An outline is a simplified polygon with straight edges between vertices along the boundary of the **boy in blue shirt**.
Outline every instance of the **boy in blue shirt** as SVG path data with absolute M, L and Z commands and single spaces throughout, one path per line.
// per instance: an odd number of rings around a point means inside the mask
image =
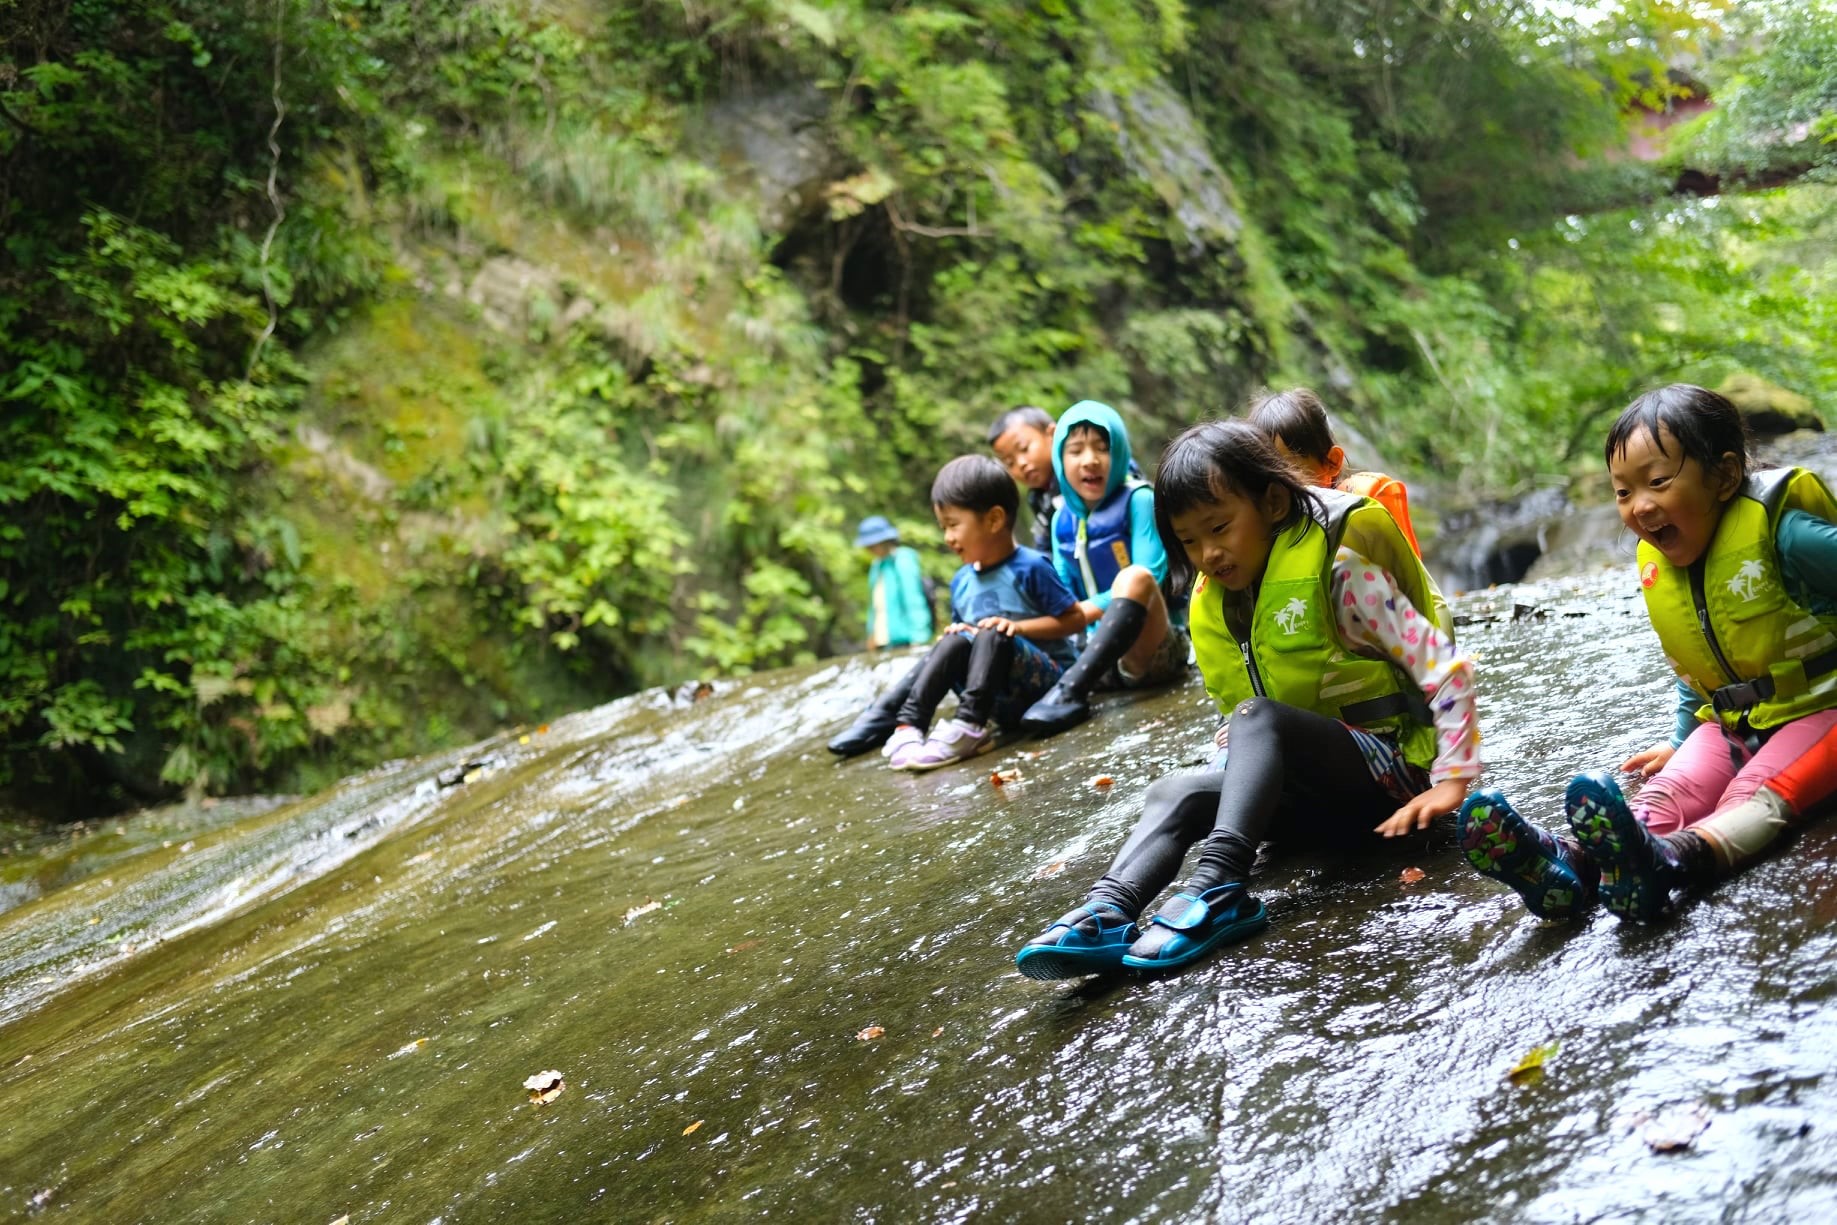
M 1184 623 L 1184 605 L 1170 606 L 1159 587 L 1168 570 L 1166 553 L 1156 529 L 1152 488 L 1132 476 L 1129 436 L 1119 415 L 1109 405 L 1087 400 L 1074 405 L 1060 417 L 1054 435 L 1053 465 L 1064 497 L 1052 524 L 1053 568 L 1078 599 L 1077 610 L 1084 626 L 1094 626 L 1077 661 L 1021 720 L 1022 729 L 1047 736 L 1075 725 L 1090 716 L 1089 695 L 1096 688 L 1134 688 L 1166 683 L 1179 677 L 1186 667 L 1191 645 Z
M 1000 465 L 986 456 L 962 456 L 944 465 L 932 486 L 932 505 L 948 547 L 965 562 L 951 581 L 952 622 L 920 665 L 887 747 L 894 770 L 930 770 L 981 754 L 994 747 L 991 720 L 1009 725 L 1051 687 L 1076 656 L 1071 637 L 1085 622 L 1073 595 L 1041 553 L 1015 544 L 1013 534 L 1019 499 L 1015 485 Z M 947 691 L 959 694 L 957 713 L 928 738 L 926 730 Z

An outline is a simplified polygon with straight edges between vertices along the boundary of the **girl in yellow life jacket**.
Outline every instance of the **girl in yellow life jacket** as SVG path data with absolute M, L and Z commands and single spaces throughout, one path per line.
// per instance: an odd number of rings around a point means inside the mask
M 1457 806 L 1480 768 L 1471 663 L 1428 615 L 1434 587 L 1386 510 L 1367 499 L 1311 487 L 1254 426 L 1232 420 L 1197 425 L 1173 440 L 1162 457 L 1155 485 L 1156 524 L 1169 555 L 1171 577 L 1182 588 L 1197 575 L 1190 617 L 1195 650 L 1208 692 L 1230 723 L 1224 770 L 1169 776 L 1150 786 L 1137 827 L 1085 901 L 1017 952 L 1017 967 L 1031 978 L 1054 979 L 1114 969 L 1181 967 L 1266 925 L 1265 908 L 1247 892 L 1247 879 L 1260 842 L 1297 838 L 1348 842 L 1415 831 Z M 1189 847 L 1204 843 L 1186 883 L 1144 923 L 1137 919 L 1178 873 Z M 1376 555 L 1408 560 L 1399 573 L 1373 561 Z
M 1245 418 L 1273 439 L 1280 453 L 1310 475 L 1313 484 L 1369 497 L 1383 505 L 1392 515 L 1413 551 L 1420 557 L 1421 550 L 1409 514 L 1406 485 L 1388 475 L 1371 471 L 1345 471 L 1346 453 L 1334 440 L 1325 407 L 1315 393 L 1303 387 L 1265 394 L 1254 399 Z M 1438 618 L 1438 623 L 1448 628 L 1447 618 Z
M 1476 792 L 1456 819 L 1463 850 L 1479 872 L 1512 886 L 1540 918 L 1565 919 L 1583 915 L 1597 892 L 1607 908 L 1623 920 L 1651 921 L 1672 912 L 1674 890 L 1723 877 L 1756 857 L 1809 809 L 1837 790 L 1837 502 L 1819 478 L 1801 468 L 1749 474 L 1743 426 L 1737 409 L 1723 395 L 1679 383 L 1635 398 L 1610 429 L 1605 450 L 1621 520 L 1639 539 L 1636 571 L 1649 616 L 1679 680 L 1674 734 L 1623 763 L 1621 769 L 1650 779 L 1630 805 L 1611 771 L 1577 775 L 1565 790 L 1569 838 L 1532 828 L 1496 789 Z

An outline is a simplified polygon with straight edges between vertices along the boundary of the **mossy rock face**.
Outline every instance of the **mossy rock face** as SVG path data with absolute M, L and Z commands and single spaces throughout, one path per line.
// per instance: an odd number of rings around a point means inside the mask
M 1735 404 L 1752 432 L 1764 436 L 1775 436 L 1806 430 L 1823 432 L 1824 424 L 1809 398 L 1782 387 L 1758 375 L 1743 372 L 1729 376 L 1716 390 Z

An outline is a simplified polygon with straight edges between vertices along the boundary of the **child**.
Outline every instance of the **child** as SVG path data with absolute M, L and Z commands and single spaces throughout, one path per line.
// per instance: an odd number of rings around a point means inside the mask
M 1064 978 L 1113 968 L 1177 968 L 1267 925 L 1265 910 L 1245 886 L 1259 843 L 1272 834 L 1336 842 L 1409 833 L 1458 805 L 1479 766 L 1471 664 L 1424 614 L 1429 583 L 1419 563 L 1395 576 L 1367 560 L 1378 551 L 1413 559 L 1393 519 L 1374 501 L 1308 486 L 1259 430 L 1243 421 L 1198 424 L 1175 439 L 1164 454 L 1155 485 L 1157 522 L 1178 582 L 1198 572 L 1190 620 L 1194 644 L 1209 696 L 1232 718 L 1225 770 L 1168 777 L 1149 787 L 1141 820 L 1088 899 L 1018 951 L 1017 966 L 1029 978 Z M 1178 871 L 1189 846 L 1204 840 L 1198 862 L 1182 887 L 1140 928 L 1136 918 Z
M 947 546 L 965 562 L 951 581 L 952 623 L 922 661 L 887 748 L 894 770 L 927 771 L 988 751 L 994 744 L 989 719 L 1008 725 L 1053 684 L 1076 655 L 1069 637 L 1084 624 L 1072 596 L 1040 553 L 1014 544 L 1013 531 L 1018 499 L 1015 485 L 999 464 L 984 456 L 962 456 L 944 465 L 933 484 L 932 503 Z M 926 730 L 947 690 L 961 695 L 956 714 L 927 739 Z
M 1033 548 L 1043 554 L 1049 551 L 1051 523 L 1060 503 L 1060 491 L 1054 474 L 1052 442 L 1056 423 L 1046 411 L 1036 406 L 1027 405 L 1014 408 L 1000 415 L 989 429 L 987 440 L 1002 465 L 1017 483 L 1025 487 L 1033 521 Z
M 869 608 L 866 644 L 871 651 L 882 647 L 910 645 L 929 641 L 933 633 L 932 614 L 916 552 L 899 544 L 899 532 L 883 515 L 867 516 L 858 527 L 854 546 L 868 549 L 874 558 L 868 571 Z
M 1130 439 L 1118 413 L 1106 404 L 1083 400 L 1063 413 L 1054 436 L 1053 469 L 1064 497 L 1052 523 L 1053 568 L 1076 596 L 1085 628 L 1094 625 L 1076 662 L 1020 722 L 1024 730 L 1047 736 L 1080 723 L 1090 715 L 1089 696 L 1094 688 L 1133 688 L 1166 683 L 1184 674 L 1190 647 L 1182 605 L 1170 608 L 1159 586 L 1168 573 L 1167 555 L 1156 529 L 1153 491 L 1145 482 L 1131 479 Z
M 1253 402 L 1245 418 L 1275 441 L 1278 452 L 1301 468 L 1317 485 L 1363 495 L 1378 501 L 1390 512 L 1413 551 L 1420 557 L 1421 552 L 1408 510 L 1407 491 L 1403 483 L 1381 473 L 1361 471 L 1344 474 L 1345 452 L 1333 439 L 1324 405 L 1310 389 L 1294 388 L 1283 392 L 1263 394 Z M 1446 618 L 1436 618 L 1446 628 Z
M 1565 789 L 1571 840 L 1529 826 L 1496 788 L 1474 794 L 1456 820 L 1462 848 L 1478 871 L 1511 886 L 1540 918 L 1567 919 L 1584 915 L 1595 893 L 1618 918 L 1647 923 L 1671 913 L 1674 889 L 1713 882 L 1750 862 L 1837 786 L 1837 605 L 1837 503 L 1821 480 L 1801 468 L 1748 474 L 1744 430 L 1738 411 L 1725 397 L 1699 387 L 1675 384 L 1636 398 L 1612 425 L 1604 448 L 1622 522 L 1638 537 L 1637 570 L 1649 617 L 1679 678 L 1675 731 L 1669 739 L 1629 758 L 1620 769 L 1651 779 L 1630 807 L 1611 772 L 1577 775 Z

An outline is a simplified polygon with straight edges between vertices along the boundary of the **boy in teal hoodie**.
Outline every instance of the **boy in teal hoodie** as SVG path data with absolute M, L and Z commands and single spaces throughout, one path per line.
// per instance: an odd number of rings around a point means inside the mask
M 1184 624 L 1184 604 L 1170 606 L 1159 586 L 1167 575 L 1167 555 L 1156 530 L 1152 488 L 1130 476 L 1131 454 L 1128 433 L 1118 413 L 1106 404 L 1086 400 L 1074 405 L 1060 417 L 1053 438 L 1053 465 L 1064 500 L 1053 518 L 1050 545 L 1055 569 L 1076 597 L 1088 631 L 1083 652 L 1055 685 L 1021 720 L 1022 729 L 1046 736 L 1088 719 L 1090 693 L 1097 688 L 1134 688 L 1171 682 L 1185 671 L 1191 646 Z

